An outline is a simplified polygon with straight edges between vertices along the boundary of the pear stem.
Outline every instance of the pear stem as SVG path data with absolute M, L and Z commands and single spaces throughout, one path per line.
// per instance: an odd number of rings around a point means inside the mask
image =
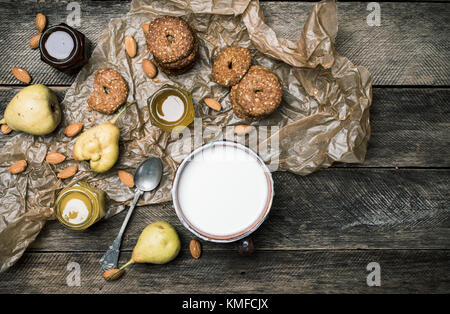
M 131 103 L 127 103 L 120 111 L 110 122 L 110 123 L 115 124 L 123 112 L 130 106 L 135 103 L 137 102 L 133 102 Z
M 0 120 L 0 126 L 2 124 L 6 124 L 6 119 L 4 118 Z
M 112 278 L 118 273 L 128 266 L 134 263 L 135 263 L 133 259 L 132 259 L 126 263 L 126 264 L 121 267 L 116 271 L 106 278 L 104 279 L 109 280 Z
M 119 271 L 124 269 L 130 265 L 135 263 L 136 262 L 132 259 L 129 259 L 131 260 L 126 263 L 126 264 L 119 268 Z

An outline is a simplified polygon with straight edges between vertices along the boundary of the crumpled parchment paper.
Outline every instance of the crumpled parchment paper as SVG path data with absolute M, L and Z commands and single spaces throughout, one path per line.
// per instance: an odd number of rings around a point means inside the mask
M 256 150 L 273 170 L 290 171 L 297 174 L 306 175 L 322 167 L 328 167 L 334 162 L 363 162 L 370 133 L 369 108 L 372 100 L 370 75 L 365 68 L 353 65 L 350 61 L 336 52 L 333 45 L 337 32 L 337 12 L 334 0 L 327 0 L 317 3 L 306 20 L 299 41 L 293 42 L 280 37 L 265 23 L 263 13 L 257 1 L 242 0 L 226 1 L 174 0 L 170 1 L 134 0 L 127 16 L 112 19 L 100 38 L 88 64 L 82 69 L 62 100 L 63 122 L 53 134 L 39 137 L 17 132 L 0 151 L 0 194 L 2 200 L 0 210 L 0 271 L 4 271 L 19 259 L 29 244 L 35 239 L 47 220 L 54 218 L 53 207 L 57 194 L 61 188 L 79 180 L 84 180 L 105 191 L 108 196 L 109 217 L 121 211 L 133 198 L 134 190 L 122 185 L 117 176 L 117 170 L 124 169 L 132 172 L 141 161 L 152 155 L 161 157 L 164 162 L 164 176 L 159 188 L 141 198 L 140 205 L 169 201 L 172 180 L 177 166 L 190 151 L 203 143 L 222 138 L 243 142 Z M 62 181 L 56 178 L 57 171 L 75 163 L 72 156 L 72 148 L 76 139 L 65 137 L 63 131 L 66 125 L 76 122 L 84 122 L 84 130 L 113 118 L 87 109 L 86 101 L 92 90 L 94 73 L 98 68 L 108 67 L 118 70 L 129 84 L 129 102 L 136 101 L 121 117 L 117 124 L 121 130 L 120 157 L 114 168 L 103 174 L 94 174 L 85 162 L 79 163 L 79 171 L 75 177 Z M 229 90 L 214 83 L 211 78 L 211 68 L 216 55 L 227 45 L 239 45 L 251 49 L 253 63 L 267 67 L 277 74 L 283 86 L 283 103 L 268 119 L 251 124 L 268 128 L 258 128 L 259 140 L 237 137 L 225 127 L 245 123 L 233 114 L 229 100 Z M 194 68 L 184 75 L 169 77 L 162 72 L 157 75 L 161 82 L 156 83 L 146 77 L 141 68 L 142 59 L 150 57 L 140 25 L 164 14 L 182 16 L 195 29 L 200 40 L 200 57 Z M 191 92 L 195 104 L 196 122 L 179 135 L 173 136 L 151 125 L 146 99 L 168 82 Z M 127 35 L 133 35 L 138 44 L 138 55 L 132 59 L 127 57 L 123 43 Z M 18 159 L 26 159 L 29 164 L 27 171 L 19 175 L 10 175 L 6 169 Z M 61 165 L 49 165 L 44 162 L 46 154 L 55 151 L 64 153 L 69 159 Z M 213 112 L 202 103 L 205 96 L 219 100 L 224 108 L 221 112 Z

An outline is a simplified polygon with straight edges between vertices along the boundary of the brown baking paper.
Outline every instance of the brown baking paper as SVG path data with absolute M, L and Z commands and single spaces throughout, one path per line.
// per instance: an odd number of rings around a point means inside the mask
M 363 67 L 355 66 L 347 59 L 336 52 L 333 45 L 337 32 L 337 15 L 335 1 L 317 2 L 306 21 L 297 43 L 279 37 L 264 21 L 264 15 L 257 1 L 187 1 L 177 0 L 171 1 L 137 0 L 132 2 L 130 12 L 124 17 L 112 19 L 101 36 L 88 64 L 82 69 L 62 101 L 63 121 L 53 135 L 38 137 L 17 132 L 0 151 L 1 181 L 0 191 L 2 202 L 0 210 L 0 271 L 4 271 L 14 263 L 36 237 L 47 219 L 54 218 L 53 208 L 58 190 L 74 182 L 84 180 L 105 191 L 108 196 L 108 217 L 122 211 L 134 196 L 134 190 L 122 185 L 117 176 L 117 169 L 132 171 L 148 156 L 160 156 L 164 163 L 164 176 L 159 188 L 141 198 L 139 205 L 170 201 L 171 182 L 178 165 L 189 152 L 203 143 L 223 138 L 243 142 L 255 149 L 273 170 L 290 171 L 297 174 L 306 175 L 322 167 L 328 167 L 334 162 L 362 162 L 365 156 L 367 143 L 370 134 L 369 109 L 372 99 L 370 74 Z M 88 111 L 86 101 L 92 90 L 94 73 L 98 68 L 109 67 L 118 70 L 129 84 L 128 102 L 136 101 L 117 122 L 121 132 L 119 161 L 111 170 L 102 174 L 93 173 L 86 162 L 79 163 L 79 171 L 75 177 L 62 181 L 56 178 L 57 171 L 75 163 L 71 152 L 75 140 L 64 136 L 63 129 L 73 122 L 83 122 L 85 130 L 113 117 Z M 253 63 L 262 65 L 272 70 L 279 77 L 283 87 L 283 101 L 279 108 L 267 119 L 252 123 L 257 129 L 258 137 L 237 137 L 226 127 L 246 123 L 234 115 L 230 105 L 228 88 L 221 87 L 212 81 L 211 68 L 216 55 L 227 45 L 239 45 L 251 49 Z M 143 74 L 141 63 L 144 58 L 151 58 L 140 25 L 164 14 L 182 16 L 196 30 L 200 44 L 200 57 L 194 68 L 181 76 L 169 77 L 163 73 L 158 73 L 159 83 L 154 82 Z M 191 92 L 195 104 L 196 122 L 175 137 L 151 125 L 146 99 L 159 88 L 168 82 Z M 123 42 L 126 35 L 133 35 L 139 46 L 137 56 L 131 60 L 125 53 Z M 30 165 L 21 175 L 10 175 L 6 169 L 18 159 L 26 159 Z M 44 163 L 46 154 L 55 151 L 63 153 L 69 158 L 62 164 L 54 166 Z M 218 113 L 205 106 L 202 100 L 206 97 L 216 98 L 224 109 Z

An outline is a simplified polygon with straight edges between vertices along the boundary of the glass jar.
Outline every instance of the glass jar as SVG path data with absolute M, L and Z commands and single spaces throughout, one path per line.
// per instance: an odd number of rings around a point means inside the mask
M 86 229 L 105 216 L 105 192 L 95 188 L 84 182 L 80 181 L 63 189 L 58 195 L 55 206 L 56 212 L 56 216 L 60 223 L 69 228 L 75 230 L 82 230 Z
M 87 63 L 88 59 L 88 51 L 85 36 L 81 33 L 73 28 L 63 23 L 50 27 L 41 35 L 39 46 L 42 61 L 61 71 L 69 74 L 73 73 Z
M 195 115 L 192 98 L 188 92 L 183 90 L 180 88 L 170 85 L 164 85 L 151 96 L 148 100 L 150 114 L 150 118 L 154 125 L 155 125 L 163 130 L 170 132 L 180 132 L 187 126 L 193 122 Z

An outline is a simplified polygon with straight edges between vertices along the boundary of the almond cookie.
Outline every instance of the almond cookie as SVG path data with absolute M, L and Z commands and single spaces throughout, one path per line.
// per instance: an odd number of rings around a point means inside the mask
M 227 87 L 232 86 L 238 83 L 244 76 L 247 72 L 250 67 L 251 61 L 251 55 L 249 50 L 245 48 L 237 46 L 232 46 L 227 48 L 222 52 L 218 55 L 213 65 L 212 72 L 213 79 L 219 84 Z
M 172 16 L 163 16 L 152 21 L 149 26 L 149 30 L 146 35 L 147 43 L 149 49 L 157 60 L 161 63 L 169 63 L 178 61 L 188 56 L 192 51 L 194 47 L 194 35 L 192 30 L 188 24 L 181 18 Z
M 126 101 L 128 94 L 128 87 L 126 82 L 119 72 L 108 68 L 104 68 L 99 70 L 95 73 L 94 80 L 94 89 L 87 101 L 89 106 L 96 111 L 107 114 L 112 114 Z
M 282 87 L 276 75 L 266 68 L 261 66 L 252 66 L 247 73 L 242 79 L 240 83 L 232 87 L 230 97 L 233 110 L 238 117 L 251 121 L 263 119 L 272 113 L 279 105 L 282 99 Z

